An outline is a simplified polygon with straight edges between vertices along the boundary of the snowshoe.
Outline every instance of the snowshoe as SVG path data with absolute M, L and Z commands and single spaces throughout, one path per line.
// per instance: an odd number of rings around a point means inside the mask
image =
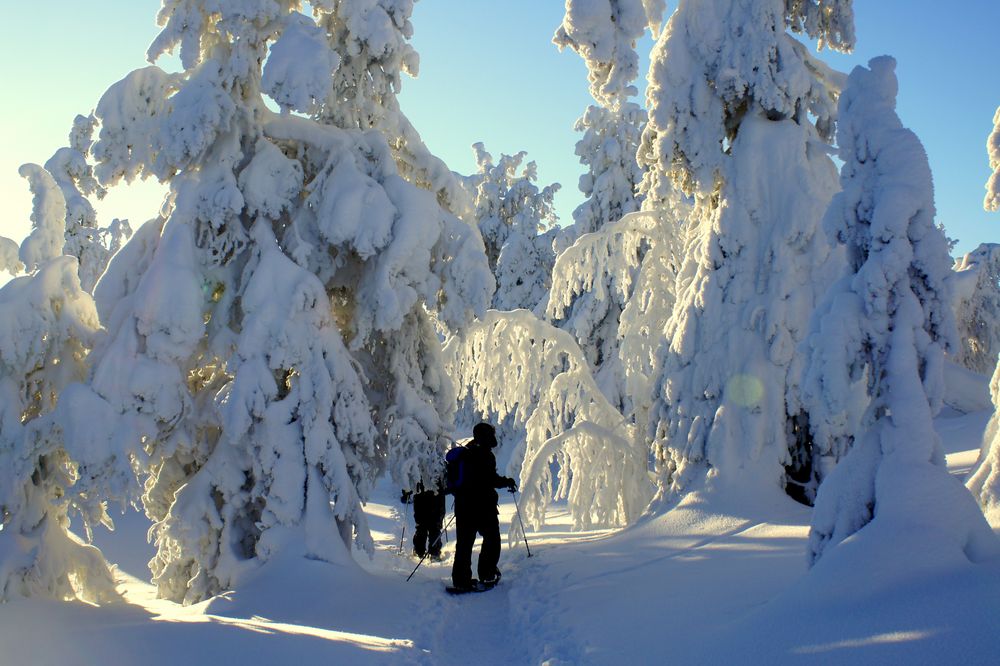
M 501 577 L 501 573 L 498 569 L 495 576 L 491 579 L 483 579 L 479 581 L 479 585 L 483 586 L 489 589 L 496 586 L 500 581 Z
M 475 579 L 473 579 L 469 585 L 457 586 L 448 586 L 445 588 L 448 593 L 452 595 L 460 595 L 470 593 L 478 593 L 488 591 L 494 588 L 497 582 L 490 584 L 483 583 Z

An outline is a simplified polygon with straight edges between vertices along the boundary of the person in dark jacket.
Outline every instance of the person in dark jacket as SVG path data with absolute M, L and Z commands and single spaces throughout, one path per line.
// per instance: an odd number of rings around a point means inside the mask
M 498 445 L 494 427 L 487 423 L 479 423 L 473 430 L 473 440 L 467 445 L 461 459 L 462 471 L 462 485 L 455 490 L 456 550 L 452 573 L 453 585 L 460 589 L 468 589 L 477 585 L 471 574 L 472 549 L 478 532 L 483 538 L 477 569 L 480 583 L 493 586 L 501 575 L 497 568 L 501 547 L 499 528 L 497 488 L 517 489 L 513 479 L 499 475 L 496 470 L 496 460 L 492 450 Z
M 439 482 L 432 490 L 426 490 L 422 483 L 418 483 L 416 491 L 412 498 L 415 528 L 413 540 L 413 552 L 415 556 L 422 559 L 428 554 L 433 561 L 440 561 L 442 545 L 442 531 L 446 510 L 446 499 L 444 491 Z M 404 497 L 409 494 L 405 492 Z

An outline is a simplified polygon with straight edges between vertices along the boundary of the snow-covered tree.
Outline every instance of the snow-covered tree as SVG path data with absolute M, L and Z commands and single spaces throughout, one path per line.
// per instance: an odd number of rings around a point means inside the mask
M 933 185 L 926 155 L 916 135 L 904 128 L 895 112 L 897 85 L 894 59 L 882 56 L 854 70 L 841 97 L 838 133 L 842 191 L 834 198 L 824 222 L 827 232 L 847 249 L 848 273 L 831 288 L 815 315 L 805 392 L 817 454 L 840 461 L 819 488 L 810 534 L 810 561 L 814 563 L 847 537 L 865 528 L 890 535 L 903 524 L 935 543 L 935 548 L 950 548 L 974 560 L 989 548 L 993 536 L 965 488 L 949 475 L 932 419 L 942 405 L 944 353 L 955 345 L 956 335 L 950 300 L 948 241 L 934 222 Z M 859 423 L 850 417 L 849 400 L 860 382 L 868 402 Z M 934 506 L 934 511 L 915 516 L 918 506 Z
M 956 286 L 955 313 L 959 336 L 959 347 L 954 354 L 954 359 L 964 367 L 987 376 L 992 376 L 1000 350 L 1000 244 L 984 243 L 955 262 L 953 281 Z
M 502 155 L 496 164 L 481 142 L 473 144 L 478 170 L 469 180 L 468 187 L 474 192 L 475 218 L 484 241 L 489 264 L 496 277 L 497 287 L 493 300 L 493 307 L 500 310 L 534 309 L 545 297 L 551 284 L 551 271 L 554 260 L 553 239 L 557 230 L 553 199 L 561 185 L 552 184 L 540 189 L 536 186 L 537 166 L 533 161 L 521 168 L 526 153 L 522 151 L 514 155 Z
M 38 245 L 29 254 L 35 268 L 33 274 L 16 278 L 0 289 L 0 603 L 24 596 L 40 596 L 62 600 L 79 598 L 96 604 L 117 598 L 112 572 L 99 550 L 69 533 L 70 514 L 77 514 L 89 535 L 92 524 L 111 524 L 100 497 L 82 492 L 75 486 L 80 474 L 76 463 L 64 445 L 62 422 L 53 415 L 57 400 L 68 384 L 84 378 L 86 356 L 100 328 L 93 300 L 81 287 L 76 258 L 47 253 Z M 60 216 L 55 220 L 60 228 L 64 219 Z
M 978 501 L 991 525 L 996 529 L 1000 528 L 1000 364 L 995 357 L 1000 346 L 1000 323 L 997 319 L 1000 315 L 1000 248 L 995 244 L 983 244 L 960 262 L 974 266 L 977 279 L 972 297 L 961 303 L 958 320 L 963 346 L 959 356 L 966 359 L 966 366 L 981 371 L 991 364 L 995 364 L 990 388 L 994 406 L 994 413 L 987 427 L 978 461 L 970 476 L 967 484 Z M 987 141 L 987 149 L 990 166 L 993 172 L 986 185 L 987 194 L 984 200 L 984 208 L 989 211 L 1000 210 L 1000 107 L 994 117 L 994 128 Z
M 812 37 L 849 49 L 850 3 L 827 3 L 830 19 L 817 24 L 803 19 L 795 4 L 773 0 L 682 0 L 653 51 L 647 96 L 651 112 L 638 158 L 648 169 L 642 188 L 648 210 L 671 205 L 681 194 L 694 200 L 687 227 L 686 257 L 676 280 L 676 299 L 655 364 L 658 370 L 650 416 L 660 488 L 657 503 L 669 502 L 703 478 L 714 484 L 740 483 L 743 488 L 780 488 L 797 479 L 805 446 L 797 392 L 802 360 L 796 349 L 807 333 L 809 316 L 839 259 L 819 229 L 821 216 L 836 188 L 836 170 L 822 143 L 832 135 L 840 77 L 817 61 L 785 28 L 803 26 Z
M 1000 106 L 994 116 L 994 127 L 987 140 L 987 150 L 990 168 L 992 173 L 986 184 L 986 194 L 984 200 L 984 208 L 989 211 L 1000 210 Z
M 110 229 L 97 228 L 95 212 L 80 188 L 89 193 L 100 191 L 85 156 L 88 122 L 78 116 L 70 147 L 60 149 L 44 168 L 28 163 L 19 169 L 33 193 L 32 230 L 20 246 L 8 239 L 0 239 L 0 263 L 14 274 L 27 269 L 28 275 L 16 278 L 0 289 L 0 528 L 0 602 L 19 596 L 41 596 L 63 600 L 76 598 L 98 603 L 118 598 L 112 572 L 100 551 L 69 532 L 71 515 L 90 541 L 94 525 L 112 526 L 103 497 L 81 475 L 80 459 L 89 453 L 77 446 L 80 440 L 63 404 L 64 397 L 78 388 L 88 371 L 88 354 L 101 333 L 95 302 L 89 292 L 123 237 L 129 233 L 127 224 L 116 220 Z
M 450 340 L 444 351 L 460 399 L 470 399 L 483 414 L 522 426 L 526 435 L 523 445 L 511 454 L 506 473 L 520 477 L 525 518 L 530 525 L 541 525 L 544 519 L 545 509 L 552 497 L 566 499 L 576 528 L 625 525 L 636 518 L 651 497 L 646 464 L 646 447 L 626 420 L 604 397 L 592 378 L 587 362 L 569 334 L 542 321 L 529 312 L 520 310 L 512 312 L 489 311 L 481 320 Z M 554 479 L 550 463 L 554 461 L 560 472 Z M 504 372 L 503 381 L 496 381 L 499 368 Z
M 455 330 L 486 306 L 493 284 L 477 231 L 442 209 L 435 195 L 404 180 L 383 132 L 339 127 L 334 69 L 342 60 L 327 28 L 346 13 L 377 3 L 313 2 L 313 17 L 297 13 L 295 1 L 233 2 L 166 0 L 158 18 L 162 29 L 147 55 L 152 59 L 178 46 L 184 72 L 171 75 L 154 66 L 135 71 L 104 93 L 95 113 L 101 129 L 92 150 L 102 185 L 151 175 L 170 184 L 170 191 L 160 217 L 145 224 L 113 260 L 95 295 L 109 337 L 95 350 L 90 389 L 69 395 L 67 409 L 98 422 L 83 435 L 94 453 L 81 462 L 82 473 L 111 496 L 140 497 L 153 521 L 157 553 L 150 565 L 161 596 L 193 602 L 236 585 L 245 572 L 285 550 L 329 561 L 348 561 L 350 542 L 372 549 L 362 505 L 375 478 L 388 469 L 397 485 L 411 487 L 437 473 L 454 406 L 454 393 L 443 372 L 434 319 Z M 280 115 L 267 110 L 265 93 L 281 107 Z

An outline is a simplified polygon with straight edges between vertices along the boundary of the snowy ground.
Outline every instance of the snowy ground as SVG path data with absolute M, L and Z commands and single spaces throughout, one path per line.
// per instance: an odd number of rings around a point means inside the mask
M 189 608 L 154 599 L 151 586 L 141 581 L 149 552 L 142 539 L 145 526 L 135 516 L 122 520 L 117 533 L 100 537 L 102 549 L 121 565 L 126 604 L 104 608 L 30 600 L 0 606 L 0 664 L 185 664 L 406 663 L 429 664 L 823 663 L 994 664 L 1000 649 L 1000 561 L 954 566 L 923 552 L 912 559 L 919 567 L 900 561 L 842 562 L 807 573 L 804 550 L 810 510 L 776 495 L 751 506 L 695 494 L 669 514 L 621 533 L 568 531 L 568 517 L 556 506 L 544 531 L 529 534 L 532 558 L 520 543 L 502 553 L 503 583 L 492 592 L 455 598 L 443 593 L 454 543 L 446 545 L 446 563 L 423 565 L 410 582 L 404 582 L 416 562 L 398 552 L 401 524 L 393 491 L 386 486 L 382 502 L 369 505 L 378 548 L 375 559 L 354 570 L 302 559 L 271 563 L 239 591 Z M 944 416 L 937 421 L 953 473 L 962 475 L 972 463 L 988 413 Z M 501 518 L 508 525 L 515 511 L 509 496 L 502 497 Z

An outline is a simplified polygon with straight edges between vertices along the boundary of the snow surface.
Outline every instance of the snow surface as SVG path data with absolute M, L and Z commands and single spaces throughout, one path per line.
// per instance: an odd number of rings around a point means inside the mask
M 454 543 L 446 543 L 444 564 L 425 563 L 408 583 L 404 581 L 417 561 L 398 554 L 401 525 L 396 489 L 384 484 L 366 509 L 377 546 L 373 561 L 357 555 L 360 566 L 328 564 L 296 557 L 270 562 L 238 590 L 187 608 L 155 597 L 155 588 L 137 578 L 152 551 L 144 537 L 148 525 L 138 513 L 116 518 L 119 532 L 98 534 L 98 545 L 121 566 L 120 579 L 126 603 L 101 607 L 28 598 L 0 606 L 0 662 L 7 664 L 175 664 L 179 663 L 524 664 L 727 663 L 890 664 L 991 663 L 1000 647 L 1000 559 L 954 567 L 932 546 L 918 558 L 927 566 L 917 571 L 880 556 L 890 545 L 836 568 L 829 557 L 808 573 L 805 554 L 810 510 L 777 494 L 748 503 L 695 491 L 671 512 L 624 531 L 570 532 L 566 507 L 550 506 L 545 530 L 528 533 L 531 559 L 521 544 L 505 545 L 501 560 L 504 582 L 490 593 L 461 597 L 444 595 Z M 951 412 L 935 421 L 953 473 L 961 474 L 977 450 L 989 412 L 961 415 Z M 510 495 L 501 497 L 502 529 L 517 521 Z

